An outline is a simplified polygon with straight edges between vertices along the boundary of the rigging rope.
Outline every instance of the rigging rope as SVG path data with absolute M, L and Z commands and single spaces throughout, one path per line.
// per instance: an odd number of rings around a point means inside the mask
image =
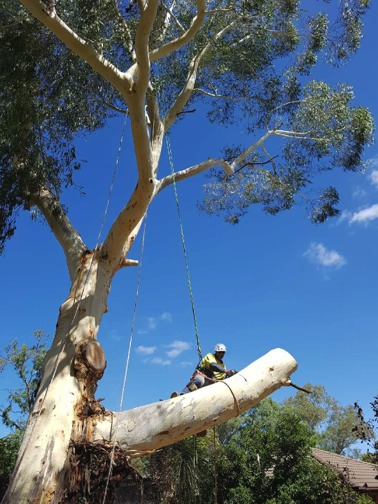
M 100 227 L 94 251 L 98 248 L 108 211 L 117 171 L 127 122 L 127 115 L 125 118 L 123 125 L 115 164 L 111 183 L 108 195 L 103 218 Z M 55 360 L 51 377 L 41 400 L 39 401 L 37 414 L 35 417 L 35 422 L 33 423 L 28 437 L 30 438 L 36 425 L 36 421 L 40 416 L 44 410 L 43 406 L 49 390 L 56 375 L 60 360 L 61 357 L 66 347 L 67 341 L 67 336 L 63 342 L 62 346 Z M 80 308 L 80 305 L 84 295 L 85 290 L 93 264 L 94 254 L 93 252 L 88 270 L 86 275 L 81 293 L 78 300 L 76 308 L 71 321 L 67 335 L 68 336 L 71 331 Z M 19 466 L 23 458 L 24 454 L 22 454 L 17 465 Z M 46 473 L 44 473 L 41 484 L 42 485 L 46 477 Z M 29 443 L 25 443 L 26 446 Z
M 130 358 L 135 326 L 136 315 L 138 302 L 139 298 L 139 293 L 141 281 L 141 276 L 143 260 L 145 242 L 145 238 L 147 221 L 147 212 L 144 218 L 144 224 L 142 238 L 141 251 L 138 272 L 137 284 L 135 297 L 133 314 L 131 328 L 131 332 L 129 340 L 128 351 L 126 361 L 120 401 L 119 408 L 119 414 L 122 410 L 124 397 L 129 367 Z M 113 467 L 114 463 L 115 443 L 114 442 L 112 449 L 110 457 L 108 474 L 102 504 L 105 504 L 108 488 Z M 118 423 L 115 424 L 114 435 L 118 428 Z
M 123 124 L 116 160 L 111 182 L 105 207 L 104 215 L 100 226 L 94 251 L 96 251 L 99 245 L 107 215 L 112 194 L 120 157 L 126 126 L 128 116 L 126 116 Z M 94 253 L 93 252 L 80 296 L 73 316 L 67 334 L 69 334 L 73 326 L 77 315 L 80 309 L 80 305 L 83 298 L 88 279 L 92 269 L 94 257 Z M 60 358 L 66 346 L 67 339 L 65 339 L 61 349 L 56 358 L 51 378 L 45 392 L 39 411 L 40 413 L 43 409 L 43 404 L 51 384 L 55 377 L 59 363 Z
M 171 172 L 173 179 L 173 185 L 178 216 L 183 250 L 186 269 L 187 279 L 190 298 L 192 312 L 195 331 L 197 347 L 197 352 L 200 360 L 202 360 L 202 353 L 200 344 L 198 327 L 195 309 L 194 300 L 194 296 L 191 281 L 188 258 L 187 253 L 184 233 L 182 220 L 181 215 L 178 195 L 175 178 L 175 174 L 173 160 L 171 145 L 169 135 L 167 135 L 166 142 L 170 166 Z

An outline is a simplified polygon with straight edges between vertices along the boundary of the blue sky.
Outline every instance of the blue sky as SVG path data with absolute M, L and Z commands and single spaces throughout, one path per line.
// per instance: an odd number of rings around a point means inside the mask
M 236 226 L 227 225 L 221 219 L 200 214 L 195 203 L 201 198 L 202 177 L 179 183 L 178 189 L 201 344 L 203 352 L 211 351 L 216 342 L 227 344 L 226 365 L 239 370 L 274 347 L 284 348 L 298 360 L 299 368 L 292 378 L 296 384 L 322 384 L 343 406 L 358 401 L 368 411 L 369 403 L 377 392 L 378 314 L 377 302 L 378 268 L 378 146 L 374 145 L 366 153 L 372 164 L 366 174 L 324 173 L 321 185 L 335 184 L 340 192 L 341 217 L 319 226 L 310 223 L 304 208 L 298 207 L 273 217 L 265 215 L 257 206 Z M 184 386 L 197 362 L 196 342 L 173 188 L 167 188 L 153 203 L 149 212 L 134 335 L 122 409 L 127 409 L 169 397 L 171 392 Z M 69 282 L 64 256 L 46 225 L 31 221 L 27 214 L 22 214 L 15 236 L 0 259 L 1 289 L 0 294 L 2 347 L 12 339 L 31 344 L 34 329 L 44 329 L 52 338 L 60 304 L 68 294 Z M 88 161 L 77 179 L 87 196 L 81 196 L 71 188 L 64 197 L 73 222 L 91 249 L 96 243 L 114 168 L 123 120 L 111 122 L 102 132 L 79 144 L 81 156 Z M 107 354 L 108 366 L 96 396 L 105 398 L 103 404 L 114 411 L 119 409 L 133 314 L 138 273 L 137 268 L 129 268 L 116 275 L 109 298 L 109 312 L 105 314 L 98 338 Z M 173 132 L 171 139 L 175 169 L 179 170 L 219 153 L 225 143 L 243 141 L 246 133 L 237 125 L 231 129 L 207 125 L 199 114 L 188 115 Z M 357 104 L 369 107 L 377 121 L 378 114 L 378 66 L 375 61 L 378 44 L 376 25 L 378 9 L 375 3 L 366 19 L 366 29 L 361 49 L 347 66 L 326 72 L 323 77 L 328 82 L 346 82 L 354 86 Z M 135 183 L 130 138 L 130 126 L 126 123 L 126 133 L 103 237 Z M 0 404 L 4 404 L 8 389 L 14 387 L 14 376 L 5 372 L 0 378 Z M 273 399 L 280 401 L 296 392 L 286 388 L 273 394 Z M 142 240 L 139 236 L 129 257 L 139 259 Z M 166 151 L 162 160 L 162 172 L 169 171 Z

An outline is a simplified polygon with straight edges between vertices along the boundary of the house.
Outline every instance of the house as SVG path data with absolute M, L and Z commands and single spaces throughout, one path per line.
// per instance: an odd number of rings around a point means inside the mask
M 340 455 L 315 448 L 312 448 L 312 456 L 320 463 L 329 467 L 339 474 L 346 483 L 355 490 L 368 495 L 372 498 L 374 502 L 378 504 L 378 465 L 361 461 Z

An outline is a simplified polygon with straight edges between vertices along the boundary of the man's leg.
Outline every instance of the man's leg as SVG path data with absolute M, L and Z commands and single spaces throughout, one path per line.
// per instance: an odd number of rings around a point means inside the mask
M 200 374 L 196 373 L 191 379 L 184 389 L 182 390 L 181 394 L 185 394 L 191 392 L 192 392 L 204 386 L 205 384 L 205 378 Z

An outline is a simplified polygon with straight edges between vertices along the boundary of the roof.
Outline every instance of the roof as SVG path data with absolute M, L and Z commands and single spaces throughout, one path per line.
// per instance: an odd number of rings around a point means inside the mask
M 365 491 L 378 490 L 378 465 L 361 461 L 333 453 L 328 452 L 317 448 L 312 448 L 312 456 L 321 463 L 330 467 L 336 471 L 344 477 L 351 487 Z

